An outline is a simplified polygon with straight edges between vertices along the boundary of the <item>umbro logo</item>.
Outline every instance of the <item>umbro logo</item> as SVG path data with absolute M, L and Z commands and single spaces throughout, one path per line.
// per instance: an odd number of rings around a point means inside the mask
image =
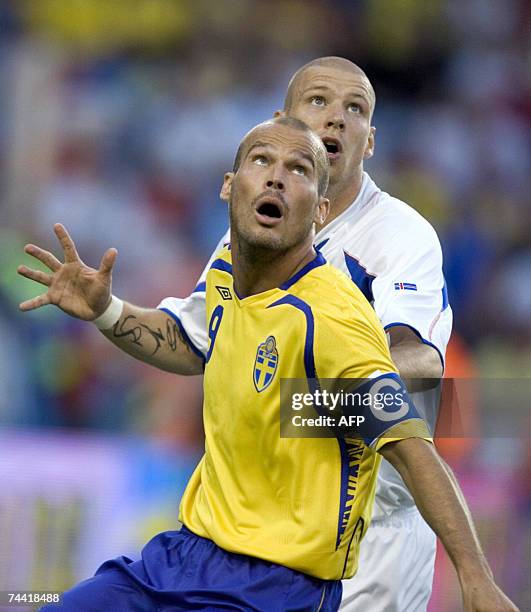
M 232 296 L 230 291 L 229 288 L 222 286 L 216 286 L 216 288 L 220 294 L 223 300 L 232 300 Z

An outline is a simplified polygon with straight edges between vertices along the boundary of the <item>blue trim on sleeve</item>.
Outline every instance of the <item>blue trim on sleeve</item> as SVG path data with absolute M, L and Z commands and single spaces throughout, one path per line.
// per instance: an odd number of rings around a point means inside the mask
M 203 367 L 205 362 L 205 357 L 203 353 L 196 347 L 188 335 L 179 317 L 170 310 L 166 308 L 162 308 L 158 309 L 165 312 L 173 318 L 177 324 L 185 340 L 190 347 L 193 351 L 203 362 Z
M 288 289 L 305 275 L 313 269 L 320 266 L 326 264 L 326 260 L 320 252 L 317 252 L 316 257 L 302 268 L 290 278 L 279 287 L 282 290 L 286 290 Z
M 201 292 L 205 292 L 206 290 L 206 282 L 200 282 L 195 288 L 192 293 Z
M 228 273 L 232 275 L 232 265 L 226 261 L 220 258 L 214 261 L 211 266 L 210 269 L 215 269 L 223 271 Z
M 441 311 L 444 311 L 449 305 L 448 293 L 447 288 L 446 280 L 444 280 L 444 282 L 442 290 L 442 307 Z
M 372 283 L 376 277 L 368 273 L 364 266 L 355 258 L 343 250 L 346 265 L 352 280 L 358 287 L 369 302 L 373 302 L 374 298 L 372 291 Z
M 443 369 L 444 369 L 445 365 L 444 357 L 439 348 L 434 344 L 423 338 L 421 334 L 417 329 L 410 325 L 402 322 L 394 322 L 385 326 L 383 330 L 387 332 L 390 328 L 395 327 L 401 326 L 406 327 L 413 331 L 422 342 L 422 343 L 432 347 L 436 350 L 440 358 Z
M 313 392 L 320 387 L 316 372 L 314 352 L 314 337 L 315 329 L 313 313 L 310 305 L 297 297 L 289 294 L 269 305 L 268 308 L 283 305 L 290 305 L 298 309 L 304 313 L 306 320 L 306 333 L 304 349 L 304 360 L 305 370 L 310 392 Z M 341 537 L 344 531 L 343 524 L 343 518 L 348 498 L 347 495 L 350 470 L 349 463 L 348 448 L 345 440 L 338 435 L 336 439 L 338 443 L 341 457 L 341 475 L 340 498 L 338 521 L 336 544 L 336 550 L 341 542 Z

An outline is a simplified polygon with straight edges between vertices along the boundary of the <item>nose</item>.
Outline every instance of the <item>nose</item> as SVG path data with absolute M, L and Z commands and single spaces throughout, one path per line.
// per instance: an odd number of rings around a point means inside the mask
M 333 127 L 342 131 L 345 129 L 345 121 L 344 116 L 341 109 L 336 107 L 331 109 L 331 113 L 326 122 L 326 127 L 329 128 Z
M 267 180 L 266 183 L 266 187 L 269 189 L 273 189 L 279 191 L 284 191 L 284 182 L 280 179 L 272 178 L 274 179 Z

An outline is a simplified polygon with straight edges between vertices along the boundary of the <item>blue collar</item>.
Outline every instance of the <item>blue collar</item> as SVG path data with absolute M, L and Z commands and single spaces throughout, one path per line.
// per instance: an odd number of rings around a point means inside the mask
M 282 290 L 286 290 L 288 289 L 305 275 L 313 269 L 320 266 L 326 264 L 326 261 L 322 254 L 318 251 L 314 259 L 308 263 L 285 282 L 279 287 Z

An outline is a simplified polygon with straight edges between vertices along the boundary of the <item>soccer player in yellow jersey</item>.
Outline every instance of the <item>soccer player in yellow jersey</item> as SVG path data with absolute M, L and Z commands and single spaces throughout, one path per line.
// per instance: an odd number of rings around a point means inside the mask
M 424 517 L 441 538 L 459 572 L 466 611 L 512 611 L 517 610 L 495 584 L 476 537 L 469 513 L 453 477 L 438 459 L 425 426 L 397 376 L 381 326 L 360 291 L 313 249 L 314 224 L 322 224 L 329 207 L 324 195 L 328 179 L 328 163 L 323 143 L 305 124 L 293 119 L 278 119 L 260 125 L 243 138 L 233 171 L 225 176 L 222 195 L 229 203 L 232 237 L 231 248 L 222 252 L 207 275 L 207 319 L 210 343 L 205 362 L 205 454 L 190 481 L 181 504 L 182 530 L 160 534 L 147 543 L 138 562 L 122 557 L 104 563 L 94 576 L 65 593 L 61 610 L 230 610 L 251 611 L 337 610 L 341 597 L 341 579 L 355 573 L 359 541 L 369 520 L 380 455 L 385 456 L 401 473 Z M 21 267 L 18 272 L 49 287 L 46 293 L 21 305 L 23 311 L 52 303 L 74 316 L 93 321 L 120 347 L 143 359 L 146 347 L 110 332 L 132 318 L 157 331 L 157 350 L 167 354 L 168 365 L 179 359 L 172 320 L 165 312 L 140 309 L 111 296 L 110 283 L 116 250 L 106 252 L 98 271 L 83 265 L 64 227 L 54 227 L 65 253 L 65 262 L 30 244 L 25 249 L 50 267 L 50 274 Z M 279 436 L 281 378 L 304 379 L 318 407 L 319 379 L 368 379 L 363 389 L 391 389 L 401 400 L 392 411 L 365 404 L 359 425 L 330 438 L 283 438 Z

